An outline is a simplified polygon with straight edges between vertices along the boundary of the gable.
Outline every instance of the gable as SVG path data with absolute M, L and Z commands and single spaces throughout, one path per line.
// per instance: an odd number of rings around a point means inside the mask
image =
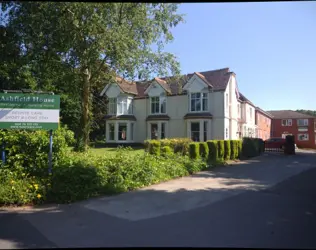
M 184 86 L 183 89 L 188 91 L 191 92 L 200 92 L 206 89 L 208 89 L 208 86 L 201 78 L 194 74 Z
M 148 94 L 148 96 L 159 96 L 163 94 L 165 94 L 166 91 L 162 87 L 157 81 L 153 81 L 147 89 L 146 88 L 145 94 Z
M 110 84 L 110 85 L 105 92 L 106 96 L 110 98 L 116 98 L 121 92 L 121 91 L 120 87 L 116 84 Z

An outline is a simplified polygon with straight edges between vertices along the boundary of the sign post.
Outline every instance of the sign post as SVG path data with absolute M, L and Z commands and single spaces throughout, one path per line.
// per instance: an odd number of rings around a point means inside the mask
M 59 124 L 60 96 L 52 94 L 32 93 L 0 93 L 0 129 L 10 129 L 33 130 L 49 130 L 50 139 L 49 140 L 50 143 L 49 148 L 49 168 L 48 170 L 50 174 L 52 170 L 52 151 L 53 139 L 52 135 L 53 131 L 57 129 Z M 2 148 L 2 161 L 5 162 L 5 147 L 3 143 Z

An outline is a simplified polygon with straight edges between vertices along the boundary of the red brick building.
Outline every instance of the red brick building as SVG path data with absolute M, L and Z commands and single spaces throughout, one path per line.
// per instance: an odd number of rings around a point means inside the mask
M 271 122 L 272 116 L 271 114 L 264 111 L 258 107 L 256 107 L 255 112 L 255 123 L 257 126 L 257 134 L 256 132 L 257 137 L 262 139 L 265 140 L 269 139 L 271 134 Z
M 271 137 L 284 137 L 284 139 L 286 135 L 294 135 L 296 144 L 298 147 L 309 148 L 316 148 L 316 117 L 289 110 L 280 110 L 276 111 L 268 111 L 273 117 L 271 127 Z

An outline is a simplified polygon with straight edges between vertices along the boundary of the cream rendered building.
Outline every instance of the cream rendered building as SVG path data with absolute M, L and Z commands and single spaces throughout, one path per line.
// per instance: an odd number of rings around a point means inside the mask
M 196 141 L 204 141 L 214 139 L 238 139 L 244 136 L 256 137 L 255 106 L 239 92 L 235 73 L 229 71 L 229 67 L 222 69 L 185 75 L 180 78 L 156 78 L 149 82 L 138 82 L 134 83 L 128 82 L 121 78 L 117 77 L 116 82 L 106 85 L 100 95 L 106 95 L 108 99 L 108 111 L 105 117 L 106 123 L 106 129 L 105 133 L 107 143 L 129 143 L 142 143 L 147 139 L 179 138 L 188 137 Z

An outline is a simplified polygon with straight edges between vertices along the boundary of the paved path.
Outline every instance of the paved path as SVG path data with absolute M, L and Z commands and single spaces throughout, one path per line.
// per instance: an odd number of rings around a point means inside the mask
M 277 154 L 267 154 L 246 162 L 232 166 L 218 168 L 211 172 L 205 172 L 145 188 L 141 190 L 111 197 L 94 199 L 70 205 L 52 206 L 39 209 L 29 209 L 12 212 L 0 211 L 0 248 L 88 247 L 133 246 L 173 246 L 206 247 L 252 247 L 275 248 L 316 248 L 316 199 L 316 154 L 312 152 L 300 152 L 294 156 L 285 156 Z

